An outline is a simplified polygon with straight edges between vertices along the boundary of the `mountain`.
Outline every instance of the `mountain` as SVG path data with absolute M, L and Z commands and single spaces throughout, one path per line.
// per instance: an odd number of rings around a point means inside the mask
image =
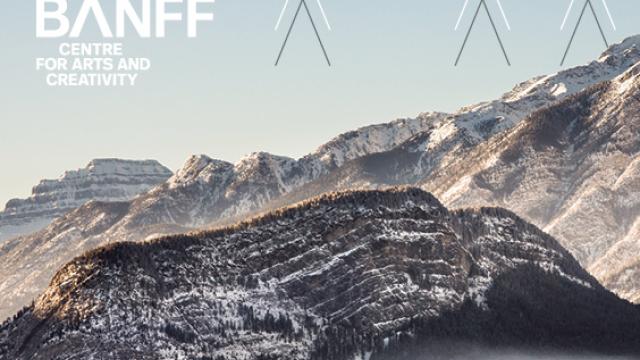
M 370 126 L 340 135 L 311 154 L 299 160 L 262 153 L 253 153 L 235 164 L 213 159 L 203 155 L 190 157 L 179 171 L 165 182 L 125 204 L 111 204 L 104 202 L 91 202 L 58 219 L 39 232 L 0 244 L 0 296 L 5 300 L 0 303 L 0 320 L 10 316 L 38 295 L 48 284 L 55 271 L 67 262 L 86 251 L 113 241 L 138 241 L 163 234 L 180 233 L 203 227 L 222 218 L 230 218 L 259 208 L 272 198 L 277 197 L 340 166 L 346 161 L 368 153 L 389 150 L 429 127 L 431 123 L 445 117 L 438 113 L 428 113 L 414 119 L 402 119 L 386 124 Z
M 381 191 L 357 191 L 327 194 L 231 227 L 207 232 L 173 236 L 142 243 L 117 243 L 88 252 L 60 269 L 42 296 L 0 327 L 0 359 L 106 358 L 115 359 L 314 359 L 403 359 L 426 350 L 439 339 L 471 342 L 496 348 L 509 347 L 640 356 L 640 310 L 602 288 L 555 239 L 509 212 L 498 208 L 449 211 L 432 195 L 417 189 L 406 188 Z
M 619 157 L 601 157 L 610 150 L 597 146 L 597 142 L 606 142 L 612 131 L 599 132 L 596 123 L 610 123 L 610 130 L 621 124 L 595 117 L 626 115 L 624 131 L 633 133 L 637 114 L 633 102 L 638 96 L 633 74 L 640 59 L 640 35 L 613 46 L 592 63 L 521 83 L 499 99 L 463 108 L 454 114 L 426 113 L 415 118 L 362 128 L 339 136 L 305 157 L 297 160 L 265 153 L 254 153 L 234 164 L 200 155 L 191 157 L 177 173 L 161 185 L 116 208 L 108 204 L 88 204 L 36 234 L 0 246 L 0 296 L 7 300 L 0 305 L 0 318 L 9 316 L 29 302 L 46 287 L 50 278 L 60 266 L 86 250 L 115 241 L 140 241 L 166 234 L 179 233 L 237 222 L 248 216 L 295 203 L 326 192 L 358 188 L 375 188 L 403 184 L 418 185 L 440 197 L 448 207 L 498 206 L 510 209 L 554 235 L 609 287 L 628 299 L 636 299 L 640 286 L 632 275 L 635 270 L 621 267 L 612 274 L 612 263 L 631 265 L 634 259 L 614 251 L 621 240 L 633 244 L 632 225 L 637 217 L 632 195 L 638 193 L 630 160 L 635 155 L 625 149 Z M 576 150 L 581 152 L 563 157 L 547 149 L 544 135 L 527 138 L 521 128 L 549 124 L 583 112 L 594 118 L 582 133 L 592 138 L 590 145 Z M 521 140 L 529 153 L 515 155 L 514 168 L 500 166 L 500 156 L 508 157 L 507 148 L 515 148 Z M 582 196 L 591 194 L 599 198 L 598 186 L 614 198 L 603 202 L 629 201 L 607 207 L 593 205 L 595 200 Z M 608 176 L 615 177 L 626 165 L 629 170 L 614 190 L 612 181 L 600 181 Z M 519 177 L 518 161 L 538 170 L 530 173 L 526 179 Z M 597 161 L 602 170 L 571 165 L 573 161 Z M 599 99 L 603 91 L 607 93 L 595 107 L 584 105 L 591 95 Z M 93 216 L 103 220 L 97 225 L 87 220 Z M 607 112 L 598 112 L 600 106 L 608 108 Z M 501 171 L 512 171 L 506 178 Z M 602 274 L 596 266 L 603 263 Z M 617 257 L 625 257 L 625 261 L 617 262 Z M 501 178 L 492 183 L 492 177 Z
M 576 256 L 579 261 L 607 287 L 629 300 L 640 301 L 640 277 L 634 275 L 640 273 L 640 259 L 634 249 L 640 249 L 638 226 L 640 219 L 640 82 L 640 62 L 636 64 L 614 79 L 588 88 L 571 97 L 531 114 L 517 127 L 481 145 L 446 167 L 442 167 L 422 181 L 423 187 L 437 193 L 448 206 L 469 206 L 486 205 L 506 207 L 542 228 L 555 237 Z
M 428 128 L 445 117 L 443 113 L 425 113 L 414 119 L 402 119 L 386 124 L 369 126 L 340 135 L 322 146 L 314 152 L 298 160 L 261 152 L 250 154 L 235 164 L 213 159 L 203 155 L 191 157 L 179 171 L 160 188 L 148 194 L 134 205 L 127 223 L 118 224 L 124 234 L 131 234 L 131 228 L 144 224 L 171 224 L 197 228 L 221 219 L 244 215 L 248 212 L 258 210 L 269 201 L 324 175 L 343 165 L 347 161 L 369 154 L 388 151 Z
M 324 192 L 353 187 L 374 188 L 391 184 L 416 184 L 438 196 L 449 207 L 497 206 L 510 209 L 554 236 L 593 274 L 610 289 L 629 300 L 640 301 L 640 259 L 637 254 L 640 249 L 639 235 L 640 209 L 640 88 L 640 37 L 634 37 L 609 49 L 600 59 L 586 67 L 569 70 L 544 79 L 547 88 L 566 88 L 564 78 L 578 79 L 589 73 L 588 78 L 604 79 L 593 72 L 605 66 L 616 66 L 622 72 L 608 81 L 600 81 L 531 112 L 512 127 L 476 141 L 477 135 L 464 127 L 457 127 L 439 147 L 432 146 L 433 133 L 422 133 L 390 151 L 366 156 L 353 160 L 327 176 L 304 186 L 274 201 L 271 208 Z M 450 121 L 463 123 L 466 115 L 462 114 Z
M 165 181 L 172 175 L 171 171 L 155 161 L 134 161 L 115 159 L 98 159 L 90 162 L 85 168 L 73 171 L 67 171 L 58 180 L 43 180 L 32 189 L 32 195 L 26 199 L 12 199 L 6 205 L 4 211 L 0 212 L 0 242 L 7 239 L 35 232 L 47 226 L 55 219 L 68 212 L 81 206 L 91 200 L 106 201 L 124 201 L 133 199 L 137 195 L 147 191 L 152 187 Z

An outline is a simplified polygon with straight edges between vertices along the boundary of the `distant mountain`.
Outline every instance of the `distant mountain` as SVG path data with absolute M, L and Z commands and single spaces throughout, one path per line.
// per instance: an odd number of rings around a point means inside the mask
M 449 211 L 429 194 L 415 188 L 328 194 L 229 228 L 196 234 L 173 236 L 141 244 L 121 243 L 94 250 L 61 268 L 41 297 L 0 327 L 0 359 L 108 358 L 113 359 L 148 359 L 167 358 L 255 360 L 262 359 L 401 359 L 427 351 L 440 340 L 470 342 L 500 348 L 524 347 L 530 349 L 585 351 L 601 354 L 640 355 L 640 310 L 603 289 L 556 240 L 506 210 L 494 208 Z
M 152 187 L 167 180 L 173 173 L 155 161 L 134 161 L 115 159 L 98 159 L 90 162 L 85 168 L 73 171 L 68 171 L 57 180 L 43 180 L 33 188 L 31 197 L 24 199 L 12 199 L 6 205 L 4 211 L 0 212 L 0 242 L 7 239 L 35 232 L 47 226 L 55 219 L 68 212 L 81 206 L 89 201 L 125 201 L 133 199 L 136 195 L 146 192 Z
M 633 151 L 638 115 L 634 101 L 639 97 L 635 79 L 640 55 L 640 35 L 610 47 L 598 60 L 587 65 L 536 78 L 518 85 L 499 99 L 463 108 L 454 114 L 426 113 L 414 119 L 404 119 L 386 124 L 366 127 L 339 136 L 299 160 L 263 153 L 254 153 L 234 164 L 201 156 L 192 156 L 173 177 L 132 201 L 120 205 L 93 203 L 80 208 L 40 232 L 0 246 L 0 295 L 6 299 L 0 306 L 0 318 L 10 316 L 44 289 L 55 270 L 74 257 L 97 246 L 117 241 L 140 241 L 165 234 L 180 233 L 238 221 L 250 215 L 289 205 L 329 191 L 363 188 L 371 189 L 404 184 L 418 185 L 440 197 L 450 208 L 490 205 L 508 208 L 553 234 L 609 287 L 628 299 L 636 299 L 640 286 L 632 275 L 637 268 L 628 269 L 635 261 L 622 250 L 615 254 L 616 244 L 637 247 L 630 232 L 637 217 L 634 195 L 640 191 L 634 181 Z M 585 196 L 591 194 L 600 199 L 598 185 L 609 198 L 601 198 L 606 206 L 586 206 L 594 202 Z M 553 135 L 558 131 L 564 153 L 554 152 Z M 608 137 L 619 127 L 615 145 L 607 147 Z M 626 264 L 613 273 L 614 264 Z M 584 126 L 573 131 L 570 124 Z M 597 167 L 589 168 L 589 162 L 598 163 Z M 617 186 L 610 181 L 620 176 Z M 97 223 L 88 220 L 93 217 L 101 220 Z M 579 147 L 582 140 L 590 143 Z M 596 263 L 603 264 L 601 273 Z

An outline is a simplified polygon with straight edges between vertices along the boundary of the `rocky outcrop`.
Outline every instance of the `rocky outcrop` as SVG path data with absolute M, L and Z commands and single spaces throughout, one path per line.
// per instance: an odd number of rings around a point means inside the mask
M 68 171 L 57 180 L 43 180 L 33 188 L 31 197 L 24 199 L 12 199 L 6 205 L 4 211 L 0 212 L 0 242 L 10 238 L 35 232 L 47 226 L 51 221 L 68 212 L 81 206 L 91 200 L 102 201 L 127 201 L 157 185 L 165 181 L 172 175 L 171 171 L 155 161 L 134 161 L 115 159 L 98 159 L 90 162 L 85 168 L 73 171 Z

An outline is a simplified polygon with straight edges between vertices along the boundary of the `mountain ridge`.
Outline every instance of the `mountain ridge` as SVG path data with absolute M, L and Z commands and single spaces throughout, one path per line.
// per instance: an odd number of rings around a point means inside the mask
M 32 283 L 33 289 L 23 289 L 20 283 L 32 273 L 24 265 L 46 262 L 47 269 L 36 268 L 43 278 L 53 275 L 54 270 L 83 251 L 113 241 L 140 241 L 165 234 L 178 233 L 237 221 L 246 216 L 287 205 L 324 192 L 358 188 L 375 188 L 389 185 L 420 184 L 440 197 L 449 207 L 497 204 L 473 202 L 474 198 L 455 197 L 455 192 L 464 193 L 471 175 L 456 182 L 450 179 L 437 186 L 431 184 L 441 171 L 462 166 L 460 161 L 488 142 L 495 143 L 522 124 L 527 117 L 558 102 L 567 101 L 590 87 L 618 78 L 640 61 L 640 36 L 635 36 L 611 47 L 597 60 L 589 64 L 523 82 L 499 99 L 466 107 L 454 114 L 425 113 L 415 119 L 403 119 L 387 124 L 375 125 L 340 135 L 312 153 L 297 160 L 264 153 L 254 153 L 234 164 L 201 156 L 193 156 L 171 179 L 132 201 L 126 214 L 110 214 L 107 208 L 101 214 L 96 206 L 87 209 L 88 214 L 116 220 L 103 232 L 96 233 L 91 226 L 66 233 L 53 230 L 69 228 L 61 223 L 52 224 L 46 231 L 26 237 L 19 244 L 15 242 L 0 249 L 0 256 L 8 261 L 0 261 L 0 290 L 12 304 L 26 303 L 46 286 L 46 282 Z M 53 251 L 45 245 L 54 240 L 58 244 L 66 244 L 66 251 Z M 0 309 L 0 318 L 18 309 L 13 305 Z M 635 286 L 627 281 L 625 294 L 630 294 Z M 468 171 L 475 173 L 480 164 L 469 164 Z M 628 89 L 629 99 L 635 98 L 634 87 Z M 80 219 L 84 218 L 81 207 L 75 214 Z M 514 209 L 519 213 L 526 216 L 527 210 Z M 30 244 L 42 244 L 33 251 Z M 547 224 L 530 219 L 543 227 Z M 600 279 L 606 277 L 596 271 Z
M 543 346 L 594 351 L 606 354 L 640 354 L 640 348 L 635 340 L 640 331 L 638 310 L 606 291 L 555 240 L 508 210 L 493 208 L 449 212 L 434 196 L 416 188 L 398 188 L 376 191 L 355 191 L 327 194 L 234 226 L 194 234 L 169 236 L 143 243 L 119 242 L 87 252 L 60 269 L 45 292 L 31 305 L 0 327 L 0 352 L 16 360 L 74 356 L 147 359 L 181 357 L 208 359 L 378 359 L 435 336 L 503 346 Z M 548 333 L 533 340 L 531 331 L 540 325 Z M 556 317 L 538 316 L 549 312 L 552 303 L 560 309 Z M 609 321 L 601 321 L 604 308 Z

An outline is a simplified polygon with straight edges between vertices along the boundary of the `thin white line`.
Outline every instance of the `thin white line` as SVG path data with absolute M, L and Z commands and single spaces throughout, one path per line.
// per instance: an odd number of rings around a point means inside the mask
M 564 28 L 568 19 L 570 12 L 574 4 L 574 0 L 571 0 L 571 2 L 567 10 L 563 21 L 560 30 L 562 31 Z
M 510 32 L 511 30 L 511 28 L 506 15 L 503 8 L 500 0 L 497 0 L 498 5 L 503 17 L 507 27 Z
M 468 5 L 469 0 L 465 0 L 463 7 L 456 24 L 454 30 L 457 31 L 460 24 L 461 20 Z
M 276 25 L 274 30 L 276 30 L 277 31 L 280 25 L 287 7 L 288 6 L 289 0 L 285 0 L 285 2 L 280 14 Z
M 324 9 L 320 0 L 317 0 L 318 5 L 321 11 L 323 17 L 325 21 L 327 27 L 330 31 L 332 30 L 330 24 L 326 15 Z
M 615 31 L 617 30 L 613 18 L 611 14 L 608 6 L 606 0 L 602 0 L 611 23 L 614 30 Z

